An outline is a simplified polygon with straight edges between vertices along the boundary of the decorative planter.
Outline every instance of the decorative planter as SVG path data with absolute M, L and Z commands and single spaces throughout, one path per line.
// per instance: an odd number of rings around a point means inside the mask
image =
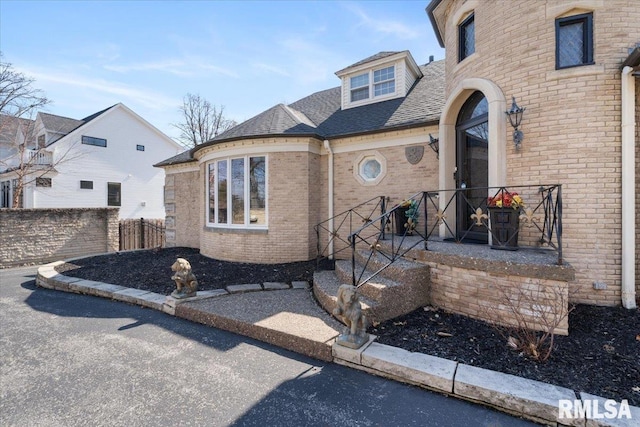
M 396 235 L 404 235 L 407 230 L 408 223 L 407 222 L 408 218 L 406 214 L 409 209 L 408 207 L 399 207 L 394 211 L 395 221 L 395 229 Z M 408 230 L 405 235 L 412 235 L 412 230 Z
M 492 238 L 491 248 L 502 250 L 518 250 L 519 217 L 521 212 L 517 209 L 496 207 L 488 207 L 489 212 Z

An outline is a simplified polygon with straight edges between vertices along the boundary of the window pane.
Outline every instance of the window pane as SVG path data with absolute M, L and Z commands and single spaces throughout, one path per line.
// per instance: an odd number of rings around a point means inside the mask
M 461 61 L 475 52 L 475 32 L 474 15 L 472 15 L 461 23 L 459 27 L 459 61 Z
M 262 225 L 266 224 L 266 161 L 265 157 L 250 157 L 250 168 L 249 172 L 250 178 L 250 224 Z
M 381 165 L 378 160 L 374 159 L 368 159 L 362 164 L 361 173 L 362 178 L 366 180 L 374 180 L 380 175 L 381 171 Z
M 575 23 L 563 24 L 558 29 L 558 55 L 559 53 L 558 63 L 559 67 L 566 67 L 576 65 L 584 64 L 584 22 L 577 22 Z
M 92 145 L 102 147 L 106 147 L 107 145 L 107 141 L 106 139 L 87 136 L 82 136 L 81 140 L 82 144 Z
M 208 166 L 208 179 L 209 189 L 208 220 L 211 224 L 215 222 L 215 163 L 210 163 Z
M 231 159 L 232 184 L 231 182 L 232 190 L 232 224 L 244 224 L 245 208 L 244 202 L 245 198 L 244 194 L 245 190 L 244 173 L 244 159 Z
M 350 81 L 351 89 L 352 89 L 364 86 L 368 86 L 369 82 L 369 76 L 367 72 L 366 74 L 362 74 L 351 78 Z
M 217 162 L 218 172 L 218 224 L 227 224 L 227 180 L 227 160 Z
M 121 206 L 121 183 L 108 183 L 108 206 Z
M 379 83 L 381 84 L 376 84 L 374 87 L 374 96 L 378 96 L 391 93 L 394 93 L 395 89 L 395 81 L 388 81 L 390 82 Z
M 351 101 L 353 102 L 369 98 L 369 88 L 368 86 L 363 88 L 351 91 Z
M 374 71 L 374 83 L 378 83 L 380 82 L 394 79 L 394 68 L 393 66 L 382 69 Z

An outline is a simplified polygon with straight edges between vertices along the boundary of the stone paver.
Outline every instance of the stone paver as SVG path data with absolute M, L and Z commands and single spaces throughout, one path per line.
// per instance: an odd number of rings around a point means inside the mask
M 511 412 L 531 418 L 554 423 L 558 422 L 558 403 L 560 399 L 575 399 L 575 393 L 569 389 L 494 371 L 463 364 L 459 364 L 456 371 L 454 393 L 471 400 L 481 402 L 507 410 Z
M 261 291 L 263 290 L 261 285 L 259 284 L 243 284 L 239 285 L 231 285 L 226 288 L 229 293 L 235 293 L 250 292 Z

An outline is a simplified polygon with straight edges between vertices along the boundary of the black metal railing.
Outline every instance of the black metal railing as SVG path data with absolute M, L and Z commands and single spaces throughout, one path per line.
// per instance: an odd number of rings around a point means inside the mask
M 347 252 L 350 247 L 348 239 L 356 228 L 360 228 L 364 224 L 370 224 L 373 217 L 377 217 L 386 211 L 386 198 L 383 196 L 377 196 L 339 214 L 320 223 L 314 227 L 316 233 L 317 245 L 317 263 L 319 268 L 325 260 L 333 261 L 342 254 Z M 344 258 L 348 257 L 347 253 Z
M 367 282 L 418 245 L 423 244 L 425 250 L 429 250 L 429 240 L 461 243 L 479 243 L 490 244 L 493 249 L 515 249 L 519 247 L 546 248 L 557 252 L 557 264 L 562 265 L 562 186 L 558 184 L 537 186 L 482 187 L 420 192 L 407 199 L 404 204 L 412 204 L 412 209 L 408 215 L 403 204 L 399 204 L 373 218 L 351 233 L 347 239 L 351 250 L 352 272 L 352 285 L 360 286 Z M 361 272 L 356 272 L 356 252 L 358 248 L 368 249 L 369 253 Z M 374 256 L 377 257 L 378 268 L 366 277 L 367 268 Z M 380 240 L 386 240 L 385 249 L 380 246 Z

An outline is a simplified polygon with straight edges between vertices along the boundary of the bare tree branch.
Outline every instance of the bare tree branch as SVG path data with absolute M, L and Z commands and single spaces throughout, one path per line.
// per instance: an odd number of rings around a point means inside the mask
M 203 143 L 209 140 L 237 124 L 235 121 L 224 118 L 224 106 L 217 107 L 212 105 L 208 101 L 197 94 L 196 95 L 188 93 L 183 99 L 183 104 L 179 109 L 183 117 L 183 122 L 171 125 L 181 131 L 180 140 L 184 146 L 191 148 Z
M 56 166 L 83 155 L 72 151 L 73 144 L 62 151 L 55 152 L 47 150 L 46 141 L 40 144 L 37 140 L 36 118 L 38 110 L 42 109 L 50 103 L 42 91 L 33 87 L 34 80 L 15 70 L 11 64 L 2 61 L 2 55 L 0 52 L 0 173 L 8 173 L 15 184 L 12 199 L 12 206 L 16 208 L 21 207 L 25 187 L 55 170 Z

